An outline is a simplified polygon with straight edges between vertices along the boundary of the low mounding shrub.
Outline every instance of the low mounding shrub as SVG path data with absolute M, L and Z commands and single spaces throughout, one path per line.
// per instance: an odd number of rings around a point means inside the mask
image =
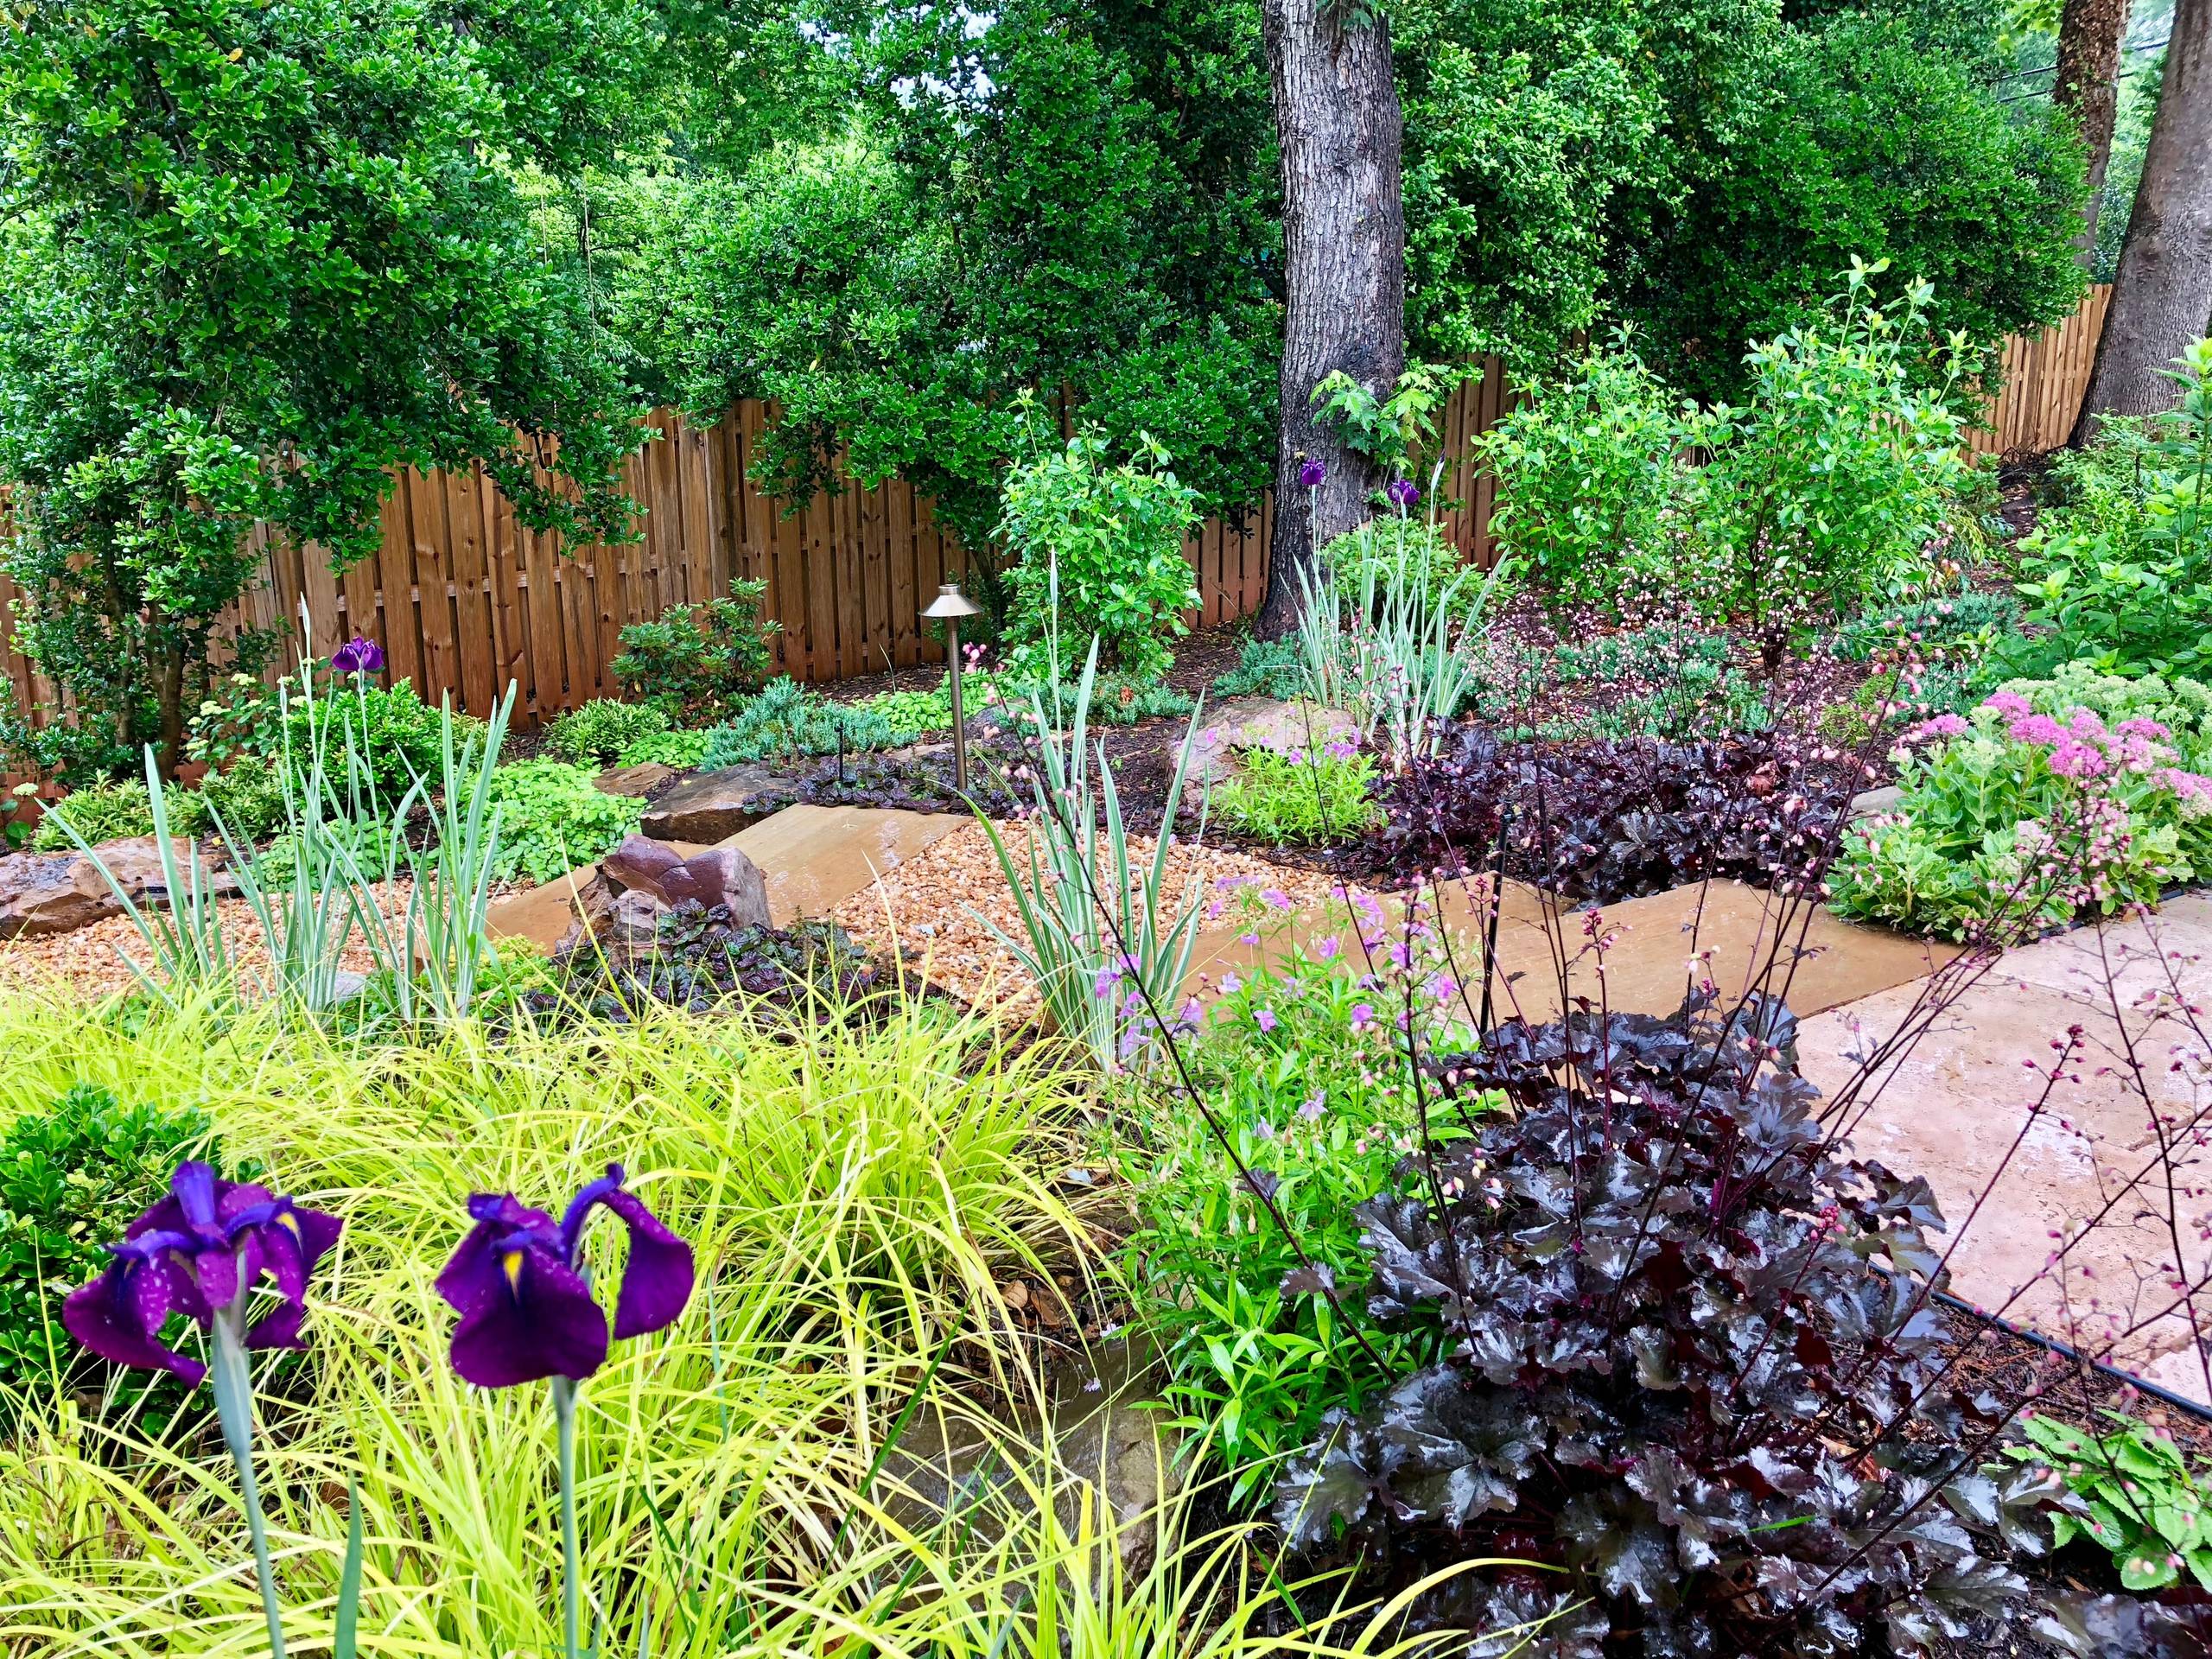
M 768 760 L 893 747 L 897 738 L 889 721 L 863 706 L 843 706 L 786 677 L 779 677 L 747 702 L 728 722 L 711 730 L 698 764 L 702 770 L 720 770 Z
M 1343 841 L 1363 831 L 1380 816 L 1370 793 L 1377 774 L 1375 760 L 1347 743 L 1338 742 L 1314 751 L 1281 752 L 1259 747 L 1243 752 L 1236 774 L 1213 792 L 1209 809 L 1224 825 L 1269 842 L 1306 844 Z
M 705 753 L 710 738 L 706 731 L 664 731 L 639 738 L 626 746 L 617 757 L 617 764 L 625 766 L 656 763 L 678 769 L 696 769 Z
M 1659 1656 L 1910 1653 L 2021 1606 L 2028 1586 L 2004 1564 L 2014 1541 L 2048 1542 L 2034 1510 L 2049 1486 L 2031 1471 L 1983 1474 L 1971 1448 L 1998 1417 L 1947 1381 L 1943 1326 L 1929 1305 L 1944 1277 L 1928 1230 L 1942 1225 L 1928 1185 L 1839 1154 L 1794 1064 L 1795 1023 L 1779 1004 L 1758 999 L 1725 1013 L 1697 1000 L 1674 1018 L 1585 1014 L 1537 1028 L 1510 1020 L 1477 1048 L 1433 1063 L 1437 1118 L 1461 1123 L 1451 1106 L 1503 1100 L 1510 1110 L 1469 1116 L 1458 1138 L 1427 1147 L 1360 1208 L 1373 1313 L 1442 1356 L 1360 1412 L 1337 1411 L 1280 1478 L 1274 1513 L 1289 1541 L 1302 1551 L 1379 1552 L 1407 1575 L 1484 1554 L 1532 1559 L 1557 1570 L 1464 1578 L 1438 1594 L 1431 1617 L 1490 1631 L 1552 1613 L 1535 1650 L 1561 1659 L 1633 1652 Z M 1285 1296 L 1314 1294 L 1314 1274 L 1291 1273 Z M 1477 1650 L 1504 1655 L 1525 1632 Z
M 1243 641 L 1237 666 L 1216 677 L 1211 689 L 1215 697 L 1260 695 L 1287 701 L 1302 696 L 1306 672 L 1300 643 L 1294 637 L 1271 640 L 1253 637 Z
M 2162 888 L 2212 867 L 2212 691 L 2193 681 L 2103 677 L 2077 667 L 2049 682 L 2012 682 L 1966 716 L 1938 715 L 1908 735 L 1923 745 L 1900 764 L 1897 809 L 1851 826 L 1828 880 L 1834 906 L 1842 914 L 1959 939 L 1993 925 L 2009 931 L 2060 925 L 2083 910 L 2107 915 L 2131 903 L 2155 903 Z
M 1921 658 L 1980 657 L 2016 633 L 2023 613 L 2020 601 L 2009 594 L 1970 590 L 1876 608 L 1860 613 L 1835 630 L 1835 654 L 1845 661 L 1863 662 L 1909 651 Z
M 659 706 L 603 698 L 593 700 L 557 717 L 548 728 L 547 747 L 555 758 L 575 764 L 613 765 L 632 746 L 669 732 L 670 723 L 666 711 Z
M 249 763 L 235 765 L 225 771 L 210 772 L 202 781 L 198 792 L 207 809 L 204 826 L 207 833 L 216 834 L 219 829 L 242 843 L 264 842 L 283 826 L 286 811 L 284 781 L 276 767 Z
M 385 808 L 394 806 L 419 777 L 435 783 L 440 771 L 442 737 L 442 710 L 425 704 L 410 682 L 402 681 L 388 688 L 351 673 L 332 675 L 310 702 L 294 682 L 276 689 L 242 677 L 232 683 L 228 703 L 211 700 L 194 721 L 188 753 L 217 769 L 239 763 L 281 764 L 288 753 L 295 772 L 304 772 L 319 746 L 326 777 L 342 801 L 351 797 L 356 767 L 365 773 Z M 480 732 L 482 723 L 456 715 L 459 741 Z
M 1680 744 L 1649 739 L 1561 743 L 1503 743 L 1480 729 L 1468 728 L 1446 753 L 1418 762 L 1385 785 L 1382 856 L 1393 878 L 1414 881 L 1439 868 L 1455 873 L 1488 868 L 1503 832 L 1507 872 L 1580 901 L 1606 903 L 1709 878 L 1728 877 L 1794 890 L 1817 878 L 1832 850 L 1836 818 L 1854 787 L 1847 768 L 1810 761 L 1784 736 L 1762 733 Z
M 832 922 L 809 920 L 789 929 L 734 925 L 727 906 L 702 907 L 695 902 L 678 905 L 662 917 L 652 950 L 610 956 L 586 945 L 568 955 L 554 987 L 524 993 L 524 1002 L 539 1012 L 624 1023 L 649 1003 L 669 1004 L 702 1013 L 731 1001 L 787 1012 L 855 1014 L 865 1011 L 880 973 L 871 958 Z
M 646 807 L 639 798 L 609 794 L 594 787 L 595 768 L 536 759 L 498 766 L 489 780 L 488 806 L 499 814 L 499 840 L 493 870 L 501 880 L 522 876 L 539 884 L 601 856 L 636 830 Z
M 154 826 L 147 785 L 142 778 L 89 785 L 48 805 L 30 839 L 31 850 L 43 852 L 68 850 L 75 846 L 63 828 L 64 821 L 86 842 L 95 846 L 110 840 L 151 835 Z M 164 791 L 171 806 L 173 829 L 191 830 L 198 822 L 197 799 L 187 799 L 190 792 L 173 786 Z
M 658 703 L 675 721 L 690 727 L 719 719 L 743 696 L 759 684 L 771 663 L 770 641 L 781 624 L 764 620 L 760 613 L 766 583 L 755 579 L 732 582 L 731 595 L 699 605 L 674 607 L 655 621 L 626 626 L 619 635 L 620 651 L 610 665 L 620 687 L 631 700 Z
M 124 1107 L 105 1086 L 79 1082 L 43 1109 L 25 1111 L 0 1136 L 0 1404 L 9 1390 L 28 1389 L 49 1378 L 66 1379 L 84 1369 L 85 1356 L 60 1325 L 61 1294 L 95 1276 L 106 1264 L 105 1242 L 122 1236 L 124 1227 L 167 1189 L 170 1172 L 180 1159 L 215 1157 L 212 1122 L 199 1110 L 164 1112 L 148 1106 Z

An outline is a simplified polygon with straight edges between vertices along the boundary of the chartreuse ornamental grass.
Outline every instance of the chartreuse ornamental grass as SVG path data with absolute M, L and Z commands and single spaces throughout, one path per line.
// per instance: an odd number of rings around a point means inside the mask
M 206 1111 L 230 1159 L 257 1159 L 274 1185 L 346 1224 L 309 1282 L 305 1354 L 255 1357 L 256 1465 L 285 1639 L 292 1653 L 332 1652 L 352 1489 L 364 1535 L 358 1650 L 455 1659 L 559 1651 L 561 1560 L 554 1419 L 536 1389 L 483 1390 L 456 1376 L 448 1353 L 454 1322 L 434 1281 L 466 1230 L 470 1192 L 572 1192 L 620 1161 L 637 1197 L 696 1253 L 697 1286 L 673 1325 L 617 1344 L 576 1399 L 575 1495 L 584 1636 L 601 1653 L 1220 1656 L 1402 1652 L 1383 1609 L 1344 1607 L 1335 1585 L 1289 1584 L 1306 1622 L 1298 1635 L 1262 1637 L 1256 1621 L 1287 1592 L 1279 1565 L 1249 1529 L 1194 1536 L 1180 1503 L 1129 1523 L 1005 1428 L 1036 1387 L 996 1286 L 1088 1266 L 1086 1230 L 1048 1184 L 1084 1084 L 1050 1044 L 1009 1055 L 978 1021 L 910 1006 L 861 1031 L 833 1021 L 797 1043 L 760 1025 L 671 1013 L 625 1026 L 524 1027 L 496 1039 L 464 1020 L 416 1046 L 358 1046 L 264 1007 L 225 1015 L 212 995 L 129 1017 L 30 995 L 0 1004 L 0 1122 L 83 1080 L 162 1109 Z M 209 1424 L 149 1441 L 119 1413 L 35 1383 L 0 1458 L 0 1649 L 12 1654 L 264 1654 L 270 1647 L 233 1473 Z M 909 1406 L 951 1440 L 997 1445 L 998 1481 L 973 1483 L 946 1512 L 908 1491 L 882 1450 Z M 595 1285 L 619 1282 L 622 1228 L 597 1229 L 584 1246 Z M 1123 1563 L 1115 1534 L 1134 1523 L 1152 1545 L 1143 1567 Z

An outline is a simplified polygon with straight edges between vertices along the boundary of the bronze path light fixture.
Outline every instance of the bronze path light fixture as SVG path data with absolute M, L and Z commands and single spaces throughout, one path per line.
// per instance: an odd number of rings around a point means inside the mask
M 964 595 L 957 582 L 942 583 L 937 598 L 920 613 L 925 620 L 943 620 L 946 626 L 950 676 L 950 693 L 957 789 L 964 795 L 969 789 L 962 690 L 963 658 L 959 636 L 960 620 L 981 613 L 982 607 Z

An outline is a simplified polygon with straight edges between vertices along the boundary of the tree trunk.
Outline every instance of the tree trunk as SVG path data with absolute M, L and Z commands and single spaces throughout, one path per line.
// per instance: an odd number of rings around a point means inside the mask
M 2085 269 L 2094 261 L 2101 200 L 2108 167 L 2117 111 L 2117 79 L 2122 41 L 2128 15 L 2128 0 L 2065 0 L 2060 18 L 2053 97 L 2055 104 L 2075 115 L 2087 151 L 2088 188 L 2082 231 L 2075 247 Z
M 2152 414 L 2174 406 L 2179 389 L 2163 374 L 2184 346 L 2212 327 L 2212 0 L 2176 0 L 2158 107 L 2094 372 L 2073 438 L 2086 442 L 2102 414 Z
M 1364 522 L 1382 479 L 1373 467 L 1316 421 L 1309 397 L 1318 383 L 1340 369 L 1382 398 L 1389 397 L 1404 366 L 1404 219 L 1401 181 L 1402 124 L 1386 20 L 1351 24 L 1329 0 L 1262 0 L 1262 16 L 1281 157 L 1287 310 L 1280 384 L 1281 416 L 1268 591 L 1257 629 L 1263 637 L 1280 637 L 1295 628 L 1303 603 L 1300 577 L 1315 547 Z M 1309 458 L 1324 463 L 1326 476 L 1317 490 L 1300 485 L 1299 468 Z

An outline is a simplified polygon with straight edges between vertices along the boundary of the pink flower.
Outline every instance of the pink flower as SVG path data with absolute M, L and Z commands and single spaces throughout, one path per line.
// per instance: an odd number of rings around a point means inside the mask
M 2069 734 L 2056 721 L 2049 715 L 2029 714 L 2015 719 L 2008 725 L 2007 735 L 2015 741 L 2049 746 L 2057 745 Z
M 2070 738 L 2054 749 L 2049 761 L 2051 771 L 2058 776 L 2078 779 L 2101 777 L 2107 769 L 2106 759 L 2101 751 L 2089 744 Z
M 2113 734 L 2122 738 L 2139 737 L 2155 741 L 2164 741 L 2171 736 L 2171 730 L 2161 723 L 2147 718 L 2138 717 L 2124 721 L 2113 728 Z
M 1946 713 L 1933 717 L 1914 728 L 1907 734 L 1909 741 L 1915 741 L 1952 738 L 1965 734 L 1970 728 L 1967 721 L 1956 714 Z
M 2014 692 L 2000 691 L 1987 697 L 1981 706 L 1999 715 L 2012 717 L 2024 716 L 2033 712 L 2031 705 L 2025 698 Z

